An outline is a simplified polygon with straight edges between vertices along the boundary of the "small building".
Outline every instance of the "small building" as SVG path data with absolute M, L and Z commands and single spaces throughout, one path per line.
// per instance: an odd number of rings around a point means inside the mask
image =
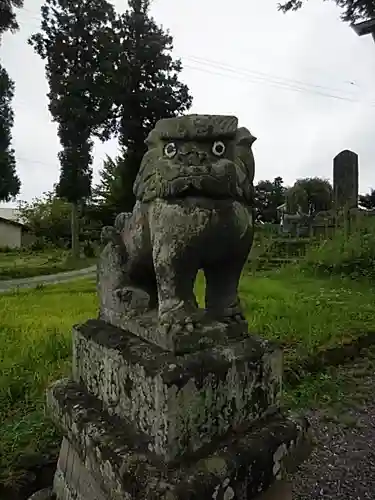
M 16 221 L 21 222 L 20 217 L 19 211 L 15 208 L 6 206 L 0 206 L 0 217 L 3 218 Z
M 30 244 L 33 242 L 34 238 L 27 227 L 27 226 L 15 220 L 5 218 L 0 216 L 0 248 L 8 247 L 17 249 Z

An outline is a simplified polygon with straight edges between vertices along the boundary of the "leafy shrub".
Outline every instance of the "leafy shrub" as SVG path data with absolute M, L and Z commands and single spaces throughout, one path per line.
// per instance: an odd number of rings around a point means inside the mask
M 309 248 L 302 264 L 304 268 L 319 272 L 323 272 L 327 274 L 339 274 L 354 277 L 365 277 L 375 279 L 375 219 L 371 217 L 361 216 L 351 223 L 351 227 L 337 229 L 332 239 L 325 240 L 314 246 Z
M 0 247 L 0 253 L 14 253 L 17 251 L 13 248 L 8 246 L 2 246 L 4 247 Z

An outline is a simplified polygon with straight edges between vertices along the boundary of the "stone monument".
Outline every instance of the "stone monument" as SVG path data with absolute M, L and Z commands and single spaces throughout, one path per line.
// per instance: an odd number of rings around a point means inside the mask
M 190 115 L 159 121 L 147 139 L 148 150 L 143 159 L 134 187 L 137 201 L 132 214 L 119 214 L 113 226 L 102 231 L 106 244 L 98 264 L 99 318 L 73 328 L 73 379 L 57 381 L 48 391 L 47 401 L 50 414 L 64 435 L 51 495 L 58 500 L 118 500 L 143 499 L 184 500 L 202 499 L 251 500 L 265 494 L 279 500 L 290 498 L 281 481 L 293 463 L 297 464 L 309 444 L 309 432 L 306 420 L 288 419 L 280 410 L 282 378 L 282 353 L 278 346 L 249 333 L 238 297 L 238 282 L 253 241 L 253 189 L 254 163 L 252 145 L 255 139 L 246 128 L 238 128 L 237 118 L 232 116 Z M 194 283 L 198 270 L 203 270 L 206 278 L 205 310 L 198 308 L 194 293 Z
M 358 155 L 352 151 L 344 150 L 335 157 L 333 163 L 333 184 L 335 208 L 338 209 L 345 208 L 349 210 L 358 207 L 359 182 L 358 159 Z

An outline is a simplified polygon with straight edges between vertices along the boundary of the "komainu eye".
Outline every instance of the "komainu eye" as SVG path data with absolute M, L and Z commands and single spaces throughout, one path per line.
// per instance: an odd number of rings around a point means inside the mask
M 216 156 L 222 156 L 225 152 L 226 148 L 224 143 L 221 141 L 215 141 L 213 144 L 212 149 L 212 153 Z
M 177 154 L 177 148 L 175 143 L 171 142 L 167 144 L 166 144 L 164 148 L 164 154 L 166 157 L 171 159 L 172 158 Z

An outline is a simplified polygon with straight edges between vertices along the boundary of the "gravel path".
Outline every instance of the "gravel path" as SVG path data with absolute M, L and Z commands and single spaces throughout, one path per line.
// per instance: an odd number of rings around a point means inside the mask
M 313 500 L 317 499 L 334 500 L 360 500 L 375 499 L 375 401 L 373 396 L 375 389 L 375 358 L 372 354 L 369 358 L 365 358 L 353 364 L 340 368 L 337 373 L 338 381 L 337 390 L 340 391 L 343 383 L 347 385 L 339 405 L 335 407 L 328 406 L 323 410 L 310 411 L 307 415 L 313 427 L 317 441 L 316 448 L 309 460 L 303 464 L 295 475 L 293 483 L 294 500 Z
M 0 293 L 8 292 L 18 288 L 32 288 L 37 286 L 41 284 L 52 284 L 69 281 L 80 278 L 85 278 L 90 277 L 95 275 L 96 271 L 96 266 L 92 266 L 88 268 L 54 274 L 48 275 L 38 276 L 34 277 L 0 281 Z

